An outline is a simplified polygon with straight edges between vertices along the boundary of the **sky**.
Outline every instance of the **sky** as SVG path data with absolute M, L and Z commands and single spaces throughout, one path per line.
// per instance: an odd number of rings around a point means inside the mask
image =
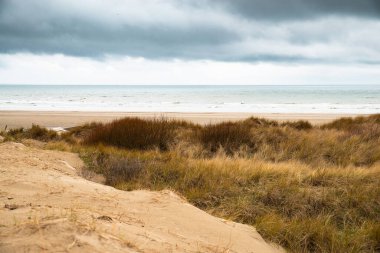
M 4 0 L 0 0 L 0 83 L 7 84 L 252 84 L 380 84 L 380 0 L 184 0 Z

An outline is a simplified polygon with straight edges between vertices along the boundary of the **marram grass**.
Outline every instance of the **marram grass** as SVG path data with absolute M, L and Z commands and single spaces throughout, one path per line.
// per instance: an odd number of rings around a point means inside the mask
M 45 147 L 56 149 L 78 152 L 90 169 L 105 176 L 107 184 L 123 190 L 146 189 L 155 190 L 170 189 L 184 196 L 189 202 L 214 215 L 255 226 L 266 240 L 280 244 L 291 252 L 380 252 L 380 114 L 367 117 L 343 118 L 322 126 L 313 126 L 304 121 L 280 123 L 263 119 L 251 118 L 243 121 L 201 126 L 190 123 L 165 119 L 145 120 L 130 118 L 118 120 L 108 124 L 91 124 L 74 128 L 68 133 L 57 137 L 35 127 L 31 130 L 17 130 L 3 134 L 7 139 L 34 138 L 42 140 L 53 139 Z

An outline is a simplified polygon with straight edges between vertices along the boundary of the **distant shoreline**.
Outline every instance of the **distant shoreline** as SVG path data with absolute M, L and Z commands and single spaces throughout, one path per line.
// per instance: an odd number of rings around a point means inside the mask
M 365 116 L 370 114 L 341 114 L 319 113 L 257 113 L 235 112 L 214 112 L 210 113 L 206 112 L 202 113 L 198 112 L 93 112 L 71 111 L 0 111 L 0 129 L 4 129 L 5 125 L 9 128 L 24 127 L 29 127 L 33 124 L 37 124 L 46 127 L 71 127 L 94 121 L 99 122 L 108 122 L 118 118 L 127 117 L 155 118 L 162 117 L 189 121 L 201 124 L 216 123 L 224 121 L 236 121 L 251 117 L 259 117 L 281 121 L 289 121 L 306 120 L 315 125 L 323 124 L 342 117 L 346 117 Z
M 232 119 L 236 119 L 236 113 L 245 115 L 271 115 L 275 114 L 294 115 L 302 114 L 301 118 L 309 114 L 322 115 L 329 114 L 338 115 L 365 114 L 380 113 L 380 86 L 370 85 L 348 86 L 238 86 L 233 85 L 227 86 L 115 86 L 104 85 L 98 86 L 4 86 L 0 86 L 0 111 L 48 111 L 77 112 L 103 112 L 107 114 L 122 113 L 126 112 L 146 114 L 168 112 L 184 115 L 188 114 L 229 115 Z

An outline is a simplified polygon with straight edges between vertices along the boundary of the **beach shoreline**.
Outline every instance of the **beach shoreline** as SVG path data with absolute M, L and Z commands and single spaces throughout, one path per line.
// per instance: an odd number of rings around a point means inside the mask
M 126 117 L 138 117 L 147 119 L 164 117 L 170 119 L 174 119 L 190 121 L 194 123 L 202 124 L 217 123 L 225 121 L 236 121 L 245 119 L 251 117 L 257 117 L 281 121 L 289 121 L 306 120 L 315 125 L 327 123 L 339 118 L 344 117 L 366 116 L 369 114 L 341 114 L 319 113 L 257 113 L 235 112 L 102 112 L 68 111 L 0 111 L 0 129 L 9 128 L 30 127 L 33 123 L 44 127 L 61 127 L 65 128 L 77 126 L 89 122 L 109 122 L 116 119 Z

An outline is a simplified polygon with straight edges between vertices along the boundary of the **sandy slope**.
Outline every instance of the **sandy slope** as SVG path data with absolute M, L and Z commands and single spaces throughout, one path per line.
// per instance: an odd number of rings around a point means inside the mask
M 75 154 L 31 148 L 17 143 L 2 143 L 0 147 L 0 252 L 256 252 L 260 253 L 271 252 L 280 252 L 277 248 L 266 243 L 252 227 L 216 218 L 192 206 L 170 191 L 155 192 L 143 191 L 123 192 L 110 187 L 85 180 L 76 174 L 82 163 Z

